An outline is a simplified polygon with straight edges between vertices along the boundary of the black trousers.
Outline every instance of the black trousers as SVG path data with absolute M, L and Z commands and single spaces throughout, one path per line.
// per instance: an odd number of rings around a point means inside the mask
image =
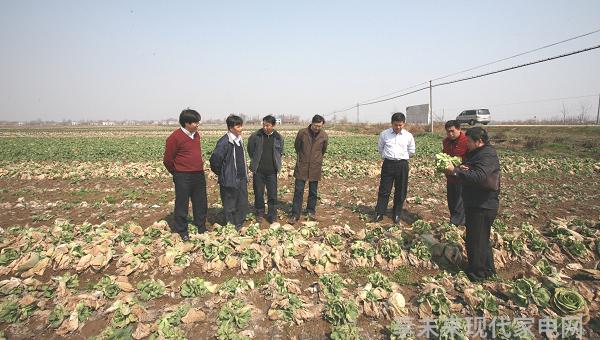
M 465 214 L 463 202 L 462 197 L 462 184 L 458 183 L 447 183 L 447 203 L 450 214 L 450 222 L 455 225 L 465 225 Z
M 241 227 L 246 217 L 248 210 L 248 200 L 247 179 L 244 178 L 240 180 L 239 186 L 235 188 L 220 186 L 220 195 L 223 207 L 224 215 L 226 223 L 230 223 L 239 228 Z
M 265 209 L 265 203 L 264 199 L 265 187 L 267 192 L 268 217 L 273 218 L 277 216 L 277 173 L 270 174 L 266 174 L 259 172 L 255 172 L 253 176 L 253 187 L 255 199 L 254 204 L 257 213 L 264 213 Z
M 407 195 L 408 179 L 409 165 L 407 160 L 397 160 L 399 161 L 385 159 L 382 165 L 381 172 L 381 177 L 379 186 L 377 203 L 375 209 L 377 214 L 385 214 L 391 192 L 392 186 L 396 187 L 395 188 L 393 203 L 393 215 L 400 215 Z
M 175 187 L 174 226 L 173 230 L 181 235 L 188 235 L 188 216 L 189 202 L 191 197 L 193 216 L 193 222 L 198 228 L 200 232 L 205 230 L 206 217 L 208 208 L 207 203 L 207 196 L 205 175 L 203 172 L 195 173 L 187 173 L 177 172 L 173 174 L 173 179 Z
M 306 180 L 295 179 L 295 188 L 293 201 L 292 212 L 292 216 L 300 216 L 300 213 L 303 201 L 304 191 Z M 317 193 L 318 187 L 318 181 L 309 181 L 309 188 L 307 206 L 306 210 L 310 214 L 316 214 Z
M 496 272 L 490 240 L 491 227 L 497 214 L 497 209 L 491 209 L 475 208 L 465 207 L 466 227 L 466 244 L 468 260 L 468 266 L 467 271 L 475 274 L 480 277 L 488 277 Z

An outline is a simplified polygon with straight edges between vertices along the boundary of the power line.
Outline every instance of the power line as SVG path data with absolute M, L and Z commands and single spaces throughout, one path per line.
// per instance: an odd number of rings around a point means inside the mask
M 494 61 L 488 63 L 473 67 L 460 71 L 436 78 L 431 80 L 434 81 L 444 79 L 456 75 L 467 72 L 487 66 L 521 56 L 547 48 L 554 46 L 586 36 L 600 32 L 600 29 L 599 29 L 583 34 L 566 39 L 553 43 L 546 45 L 530 50 L 520 53 Z
M 544 59 L 531 62 L 510 67 L 477 75 L 446 82 L 433 85 L 431 86 L 434 87 L 442 86 L 464 81 L 478 78 L 507 71 L 516 69 L 524 67 L 557 59 L 577 54 L 589 51 L 600 48 L 600 45 L 596 45 L 591 47 L 580 50 L 575 51 Z
M 548 58 L 531 62 L 510 67 L 481 74 L 469 77 L 459 79 L 442 83 L 432 85 L 432 87 L 436 87 L 443 86 L 455 83 L 478 78 L 507 71 L 516 69 L 561 58 L 585 52 L 600 48 L 600 44 L 595 46 L 571 52 Z M 365 106 L 387 101 L 418 92 L 429 89 L 429 86 L 412 91 L 408 92 L 395 96 L 384 99 L 379 100 L 366 103 L 360 103 L 361 106 Z
M 431 81 L 439 80 L 470 71 L 494 64 L 514 58 L 537 51 L 587 36 L 600 32 L 600 28 L 595 30 L 569 38 L 553 43 L 549 44 L 530 50 L 484 64 L 466 69 L 462 71 L 455 72 L 450 74 L 432 79 Z M 379 101 L 376 99 L 378 99 L 400 92 L 428 83 L 429 82 L 423 82 L 398 90 L 376 97 L 367 100 L 365 104 L 359 104 L 362 105 L 368 105 L 378 103 L 380 102 L 398 98 L 403 96 L 421 91 L 428 88 L 428 87 L 423 88 Z M 348 108 L 341 110 L 337 110 L 328 114 L 332 114 L 339 113 L 347 111 L 356 107 L 356 104 Z M 435 86 L 441 86 L 439 84 Z

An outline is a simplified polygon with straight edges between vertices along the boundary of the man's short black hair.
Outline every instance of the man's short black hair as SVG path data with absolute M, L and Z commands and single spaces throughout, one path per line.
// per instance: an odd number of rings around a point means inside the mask
M 268 116 L 263 117 L 262 121 L 266 123 L 268 123 L 274 126 L 275 124 L 276 126 L 276 121 L 275 117 L 271 115 L 266 115 Z
M 234 126 L 243 125 L 243 119 L 239 116 L 231 114 L 231 115 L 228 116 L 226 120 L 227 128 L 230 129 L 234 127 Z
M 461 129 L 461 127 L 460 122 L 459 122 L 456 120 L 450 120 L 445 123 L 445 128 L 446 130 L 452 127 L 454 127 L 459 130 Z
M 472 127 L 474 128 L 467 129 L 465 133 L 465 135 L 471 139 L 472 140 L 476 142 L 480 140 L 485 144 L 489 144 L 489 139 L 488 134 L 486 130 L 480 127 Z
M 200 115 L 197 111 L 189 109 L 184 109 L 180 114 L 179 118 L 179 122 L 182 127 L 185 127 L 186 122 L 187 123 L 191 123 L 198 122 L 202 119 Z
M 406 118 L 404 114 L 401 112 L 397 112 L 392 115 L 391 120 L 392 124 L 394 122 L 406 122 Z
M 317 114 L 315 115 L 314 115 L 311 122 L 314 123 L 321 123 L 325 124 L 325 118 L 322 116 Z

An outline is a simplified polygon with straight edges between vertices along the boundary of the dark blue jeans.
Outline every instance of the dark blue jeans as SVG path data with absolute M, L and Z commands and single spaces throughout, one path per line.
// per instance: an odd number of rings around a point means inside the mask
M 293 202 L 292 212 L 292 216 L 300 216 L 300 213 L 303 201 L 304 190 L 306 181 L 305 180 L 295 179 L 295 188 Z M 318 185 L 318 181 L 309 181 L 309 192 L 307 204 L 307 209 L 306 209 L 309 214 L 316 214 L 317 193 Z
M 265 187 L 267 192 L 268 218 L 274 218 L 277 214 L 277 173 L 270 174 L 266 174 L 259 172 L 255 172 L 253 176 L 253 187 L 255 198 L 254 205 L 257 213 L 264 213 L 265 209 L 265 203 L 264 199 Z
M 181 235 L 188 235 L 188 222 L 187 220 L 190 198 L 192 203 L 194 223 L 198 228 L 200 232 L 206 230 L 205 224 L 208 207 L 207 202 L 206 181 L 204 172 L 194 173 L 187 173 L 177 172 L 173 174 L 173 180 L 175 185 L 174 230 Z

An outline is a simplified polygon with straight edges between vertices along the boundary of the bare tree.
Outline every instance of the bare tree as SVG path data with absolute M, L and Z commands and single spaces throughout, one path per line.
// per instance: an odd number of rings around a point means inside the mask
M 562 107 L 561 111 L 563 118 L 563 124 L 567 123 L 566 122 L 566 119 L 568 114 L 568 110 L 565 105 L 566 104 L 562 103 Z
M 577 118 L 580 123 L 584 123 L 588 119 L 587 115 L 590 109 L 590 104 L 580 103 L 580 111 Z

